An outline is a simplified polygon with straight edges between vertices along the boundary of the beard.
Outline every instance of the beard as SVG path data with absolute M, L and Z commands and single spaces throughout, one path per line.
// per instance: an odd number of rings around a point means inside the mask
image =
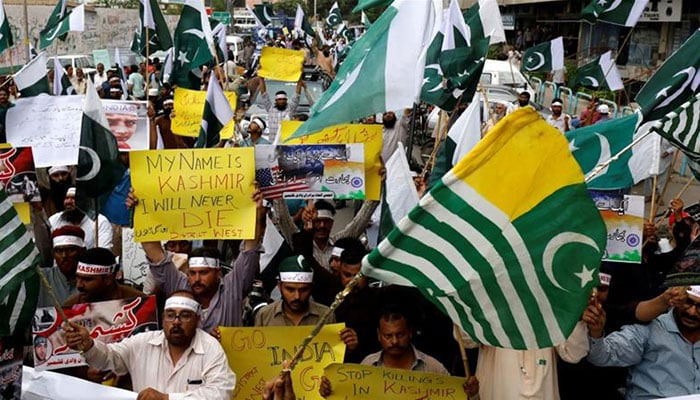
M 70 210 L 64 210 L 60 218 L 64 221 L 72 225 L 79 226 L 85 216 L 83 212 L 77 208 Z
M 282 106 L 281 105 L 275 104 L 275 108 L 280 111 L 285 111 L 287 109 L 287 105 L 286 104 Z
M 58 211 L 63 211 L 64 209 L 63 203 L 65 198 L 66 193 L 68 188 L 72 186 L 70 180 L 63 181 L 57 182 L 50 180 L 50 184 L 49 193 L 50 197 L 56 206 Z
M 388 129 L 393 129 L 396 123 L 396 119 L 383 119 L 383 126 Z

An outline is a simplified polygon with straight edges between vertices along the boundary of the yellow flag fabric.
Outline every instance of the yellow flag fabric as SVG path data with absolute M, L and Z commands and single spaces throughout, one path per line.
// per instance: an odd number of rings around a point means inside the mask
M 256 206 L 252 198 L 255 177 L 253 148 L 213 148 L 209 149 L 166 150 L 135 151 L 130 153 L 131 181 L 139 202 L 134 211 L 134 241 L 217 239 L 254 239 Z
M 313 326 L 277 326 L 273 327 L 220 327 L 221 343 L 231 368 L 236 374 L 237 379 L 233 400 L 261 399 L 261 391 L 265 382 L 280 374 L 283 360 L 290 360 L 296 352 L 303 339 L 311 332 Z M 329 364 L 343 362 L 346 347 L 340 338 L 340 331 L 346 326 L 342 323 L 325 325 L 306 349 L 300 361 L 292 372 L 292 382 L 297 399 L 322 400 L 318 392 L 323 369 Z
M 324 374 L 331 382 L 332 394 L 326 400 L 343 400 L 347 399 L 362 400 L 373 400 L 377 399 L 388 400 L 423 399 L 467 399 L 463 387 L 466 378 L 448 376 L 423 372 L 383 368 L 354 364 L 345 364 L 335 363 L 325 367 Z
M 191 137 L 198 137 L 200 131 L 206 96 L 206 91 L 191 90 L 177 87 L 174 93 L 174 116 L 171 122 L 171 130 L 174 134 Z M 223 139 L 229 139 L 233 134 L 235 122 L 232 120 L 221 129 L 220 136 Z M 227 98 L 232 109 L 236 110 L 237 98 L 236 92 L 223 92 Z
M 303 122 L 297 121 L 282 121 L 281 128 L 281 143 L 288 144 L 349 144 L 360 143 L 364 144 L 365 177 L 366 181 L 365 190 L 367 200 L 380 200 L 381 188 L 381 178 L 380 171 L 382 167 L 380 158 L 382 147 L 382 126 L 378 124 L 347 124 L 331 126 L 313 134 L 288 140 Z
M 263 47 L 261 54 L 260 65 L 258 72 L 258 76 L 269 79 L 292 82 L 296 82 L 300 79 L 302 72 L 304 57 L 303 51 L 272 47 Z

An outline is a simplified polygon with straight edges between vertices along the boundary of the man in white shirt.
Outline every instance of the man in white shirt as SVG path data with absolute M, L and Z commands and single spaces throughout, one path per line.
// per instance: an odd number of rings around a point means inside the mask
M 103 64 L 102 63 L 98 63 L 96 67 L 96 71 L 94 75 L 92 76 L 95 87 L 99 89 L 105 81 L 107 81 L 108 77 Z
M 65 210 L 54 214 L 49 218 L 49 224 L 52 232 L 61 227 L 67 225 L 72 225 L 80 227 L 85 232 L 85 248 L 90 249 L 96 247 L 102 247 L 111 250 L 113 247 L 113 234 L 112 227 L 108 219 L 104 215 L 100 214 L 97 216 L 98 242 L 95 244 L 95 221 L 91 219 L 82 211 L 76 205 L 76 188 L 72 187 L 67 190 L 64 202 L 64 206 Z
M 567 114 L 563 113 L 563 103 L 561 99 L 555 97 L 552 101 L 550 108 L 552 114 L 547 117 L 546 121 L 551 125 L 558 129 L 562 134 L 570 130 L 570 123 L 571 117 Z
M 131 374 L 133 390 L 139 393 L 137 400 L 227 400 L 231 398 L 235 387 L 235 375 L 228 365 L 226 356 L 219 342 L 207 333 L 197 328 L 199 321 L 201 307 L 190 291 L 176 291 L 166 300 L 163 317 L 163 330 L 146 332 L 127 338 L 120 342 L 107 344 L 92 339 L 87 328 L 72 322 L 65 329 L 66 340 L 71 349 L 82 351 L 86 361 L 89 365 L 102 370 L 110 370 L 119 375 Z

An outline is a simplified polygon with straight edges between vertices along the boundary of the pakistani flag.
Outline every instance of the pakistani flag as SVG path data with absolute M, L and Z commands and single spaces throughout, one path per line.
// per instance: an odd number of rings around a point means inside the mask
M 36 269 L 40 261 L 40 257 L 32 239 L 7 196 L 6 191 L 0 187 L 0 336 L 10 336 L 20 332 L 30 323 L 33 317 L 39 294 L 39 280 Z
M 423 75 L 424 65 L 421 56 L 425 45 L 424 40 L 431 28 L 433 6 L 429 2 L 406 0 L 396 0 L 373 24 L 369 29 L 352 47 L 329 88 L 311 110 L 309 120 L 299 127 L 292 137 L 304 136 L 329 126 L 348 122 L 362 118 L 375 113 L 411 107 L 418 96 Z
M 133 53 L 138 54 L 141 52 L 141 40 L 140 35 L 138 31 L 135 31 L 133 35 L 132 40 L 130 45 L 130 49 Z
M 336 31 L 336 37 L 341 37 L 345 39 L 346 43 L 350 44 L 348 43 L 354 42 L 355 38 L 354 31 L 347 28 L 345 24 L 346 23 L 341 23 L 341 24 Z
M 125 168 L 119 157 L 118 144 L 109 127 L 105 113 L 92 81 L 88 80 L 82 118 L 80 148 L 76 179 L 78 191 L 91 199 L 111 192 L 123 176 Z
M 650 0 L 591 0 L 590 4 L 583 9 L 582 14 L 582 18 L 592 23 L 600 21 L 628 27 L 634 27 L 638 21 L 649 1 Z
M 342 23 L 342 18 L 337 1 L 333 3 L 328 15 L 325 20 L 326 25 L 332 28 L 334 28 Z
M 588 193 L 581 170 L 569 151 L 567 143 L 559 131 L 549 125 L 532 108 L 522 108 L 510 113 L 464 158 L 436 185 L 363 262 L 362 274 L 385 282 L 414 287 L 478 342 L 492 346 L 515 349 L 535 349 L 551 347 L 564 342 L 573 330 L 587 304 L 591 291 L 597 284 L 598 269 L 607 239 L 606 227 Z
M 385 165 L 386 173 L 386 177 L 383 183 L 381 203 L 380 218 L 378 233 L 379 240 L 383 240 L 408 213 L 417 205 L 419 200 L 417 192 L 406 156 L 406 151 L 401 142 L 398 142 L 396 149 Z
M 470 27 L 466 25 L 456 0 L 453 0 L 440 25 L 440 29 L 434 32 L 431 42 L 426 54 L 426 63 L 421 91 L 421 100 L 436 105 L 442 109 L 451 111 L 456 107 L 457 101 L 462 94 L 466 92 L 466 97 L 471 98 L 478 84 L 484 66 L 489 44 L 489 38 L 483 37 L 477 38 L 472 36 Z
M 481 108 L 480 95 L 476 93 L 468 107 L 455 122 L 449 130 L 446 140 L 442 144 L 436 159 L 435 164 L 430 176 L 429 187 L 431 187 L 435 184 L 464 157 L 471 151 L 481 139 Z
M 581 86 L 594 89 L 608 88 L 613 91 L 622 90 L 624 87 L 619 71 L 612 56 L 612 51 L 608 51 L 593 61 L 579 68 L 577 72 L 576 76 L 570 86 L 574 88 Z
M 217 79 L 213 76 L 209 81 L 199 135 L 194 145 L 195 148 L 205 148 L 214 147 L 220 142 L 220 132 L 223 128 L 234 116 L 232 109 Z
M 700 86 L 700 40 L 700 30 L 697 30 L 679 49 L 675 51 L 651 77 L 636 96 L 635 101 L 639 103 L 646 121 L 660 119 L 679 107 L 697 93 Z
M 304 12 L 301 6 L 298 3 L 297 6 L 294 24 L 294 29 L 297 33 L 298 37 L 303 37 L 306 44 L 310 47 L 316 34 L 315 33 Z
M 476 4 L 466 10 L 463 14 L 464 19 L 469 27 L 473 38 L 490 38 L 489 44 L 501 43 L 506 41 L 505 33 L 499 8 L 496 0 L 479 0 Z
M 53 96 L 66 95 L 71 95 L 75 94 L 75 90 L 72 85 L 68 77 L 64 73 L 63 67 L 58 59 L 58 57 L 54 57 L 54 69 L 53 92 Z
M 118 47 L 115 47 L 114 56 L 115 63 L 118 77 L 119 77 L 124 98 L 128 98 L 128 91 L 127 78 L 121 59 L 119 49 Z
M 256 4 L 253 9 L 247 7 L 248 11 L 252 14 L 256 21 L 258 25 L 264 27 L 268 27 L 272 22 L 273 9 L 271 4 Z
M 11 31 L 10 25 L 2 1 L 0 1 L 0 53 L 6 49 L 14 45 L 13 37 Z
M 146 49 L 151 54 L 160 50 L 165 51 L 173 46 L 172 39 L 167 24 L 158 4 L 157 0 L 140 0 L 139 11 L 141 22 L 141 37 L 139 42 L 142 46 L 141 50 L 136 52 L 146 56 Z M 148 40 L 148 48 L 145 47 Z
M 191 89 L 199 89 L 192 87 L 191 71 L 209 63 L 214 60 L 215 47 L 210 25 L 204 6 L 203 0 L 185 0 L 175 32 L 174 37 L 175 58 L 173 62 L 173 69 L 170 82 L 179 86 Z
M 226 26 L 218 20 L 209 17 L 210 26 L 212 34 L 213 39 L 216 44 L 215 49 L 216 49 L 217 57 L 220 63 L 225 63 L 228 59 L 228 50 L 226 40 Z
M 557 70 L 564 68 L 564 59 L 563 38 L 559 37 L 550 41 L 539 44 L 526 50 L 522 57 L 522 61 L 521 71 L 526 73 L 543 72 L 547 72 Z
M 58 25 L 61 20 L 63 19 L 67 12 L 67 0 L 59 0 L 49 16 L 49 18 L 44 28 L 40 33 L 40 36 L 45 33 L 49 31 Z M 61 40 L 65 40 L 65 34 L 59 39 Z
M 656 121 L 651 129 L 680 149 L 685 154 L 688 159 L 688 163 L 695 177 L 700 180 L 700 140 L 698 136 L 700 136 L 700 94 L 697 94 L 687 102 L 658 121 Z
M 40 32 L 40 50 L 50 45 L 57 37 L 62 40 L 69 31 L 76 31 L 80 32 L 84 31 L 84 4 L 81 4 L 73 9 L 65 13 L 65 14 L 55 25 L 47 26 L 44 30 Z
M 43 93 L 50 94 L 46 65 L 47 65 L 45 52 L 42 52 L 28 63 L 12 77 L 20 93 L 21 97 L 30 97 Z
M 354 13 L 372 8 L 379 7 L 385 7 L 391 4 L 393 0 L 358 0 L 357 4 L 352 11 Z

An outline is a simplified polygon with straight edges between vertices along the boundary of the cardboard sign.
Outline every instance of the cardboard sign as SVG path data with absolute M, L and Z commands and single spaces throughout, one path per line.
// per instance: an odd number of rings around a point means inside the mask
M 644 224 L 644 197 L 632 195 L 613 195 L 592 191 L 592 197 L 604 220 L 608 231 L 608 238 L 603 260 L 610 261 L 632 263 L 641 263 L 642 235 Z
M 354 364 L 344 364 L 337 363 L 327 366 L 324 370 L 324 375 L 331 381 L 332 395 L 326 398 L 330 400 L 363 399 L 401 400 L 408 399 L 466 399 L 467 396 L 463 388 L 465 378 L 413 371 L 383 368 Z
M 70 321 L 88 328 L 93 339 L 106 343 L 114 343 L 140 332 L 158 329 L 157 306 L 155 296 L 149 296 L 92 303 L 78 304 L 70 308 L 64 308 L 65 315 Z M 35 365 L 35 370 L 49 370 L 87 365 L 80 352 L 70 349 L 66 343 L 63 331 L 63 320 L 53 307 L 36 309 L 33 326 L 33 346 Z
M 304 52 L 299 50 L 295 50 L 273 47 L 263 47 L 261 52 L 260 67 L 258 71 L 258 76 L 268 79 L 291 82 L 297 82 L 300 78 L 302 73 L 304 58 Z
M 122 227 L 122 252 L 120 260 L 124 278 L 124 282 L 133 286 L 143 287 L 149 270 L 149 264 L 144 251 L 142 245 L 134 240 L 134 228 Z
M 319 132 L 303 137 L 287 140 L 298 128 L 304 122 L 296 121 L 281 121 L 281 144 L 341 144 L 364 143 L 365 176 L 366 200 L 380 200 L 381 188 L 381 176 L 379 172 L 382 167 L 380 158 L 382 149 L 382 125 L 376 124 L 347 124 L 331 126 Z
M 174 116 L 171 121 L 171 131 L 178 135 L 192 137 L 198 137 L 201 125 L 206 97 L 206 91 L 191 90 L 177 87 L 175 89 L 173 101 L 174 101 Z M 222 139 L 229 139 L 233 134 L 235 122 L 232 120 L 222 128 L 220 135 Z M 236 93 L 225 91 L 224 93 L 228 100 L 232 110 L 236 110 L 237 100 Z
M 147 101 L 102 100 L 105 113 L 110 130 L 115 137 L 120 151 L 145 150 L 149 150 L 149 120 L 147 114 Z
M 105 49 L 96 49 L 98 50 L 93 50 L 93 54 L 94 64 L 96 66 L 100 63 L 102 63 L 105 68 L 105 69 L 109 69 L 112 65 L 111 62 L 109 50 Z
M 134 240 L 139 241 L 218 239 L 253 239 L 255 232 L 256 205 L 252 199 L 255 177 L 254 148 L 213 148 L 208 149 L 164 150 L 138 151 L 130 153 L 130 161 L 132 185 L 139 200 L 134 213 Z
M 256 179 L 263 195 L 266 199 L 284 198 L 307 199 L 325 198 L 348 199 L 365 199 L 364 153 L 363 144 L 335 144 L 333 145 L 291 145 L 287 146 L 261 145 L 255 146 Z
M 237 380 L 233 398 L 237 400 L 251 400 L 261 398 L 262 389 L 266 381 L 271 379 L 280 373 L 283 361 L 291 359 L 304 338 L 311 332 L 314 326 L 300 326 L 296 327 L 280 326 L 278 327 L 220 327 L 221 338 L 220 342 L 226 354 L 231 369 L 235 372 Z M 325 325 L 307 348 L 300 361 L 292 372 L 292 382 L 297 399 L 322 400 L 318 392 L 323 369 L 329 364 L 343 362 L 346 347 L 340 338 L 340 331 L 344 328 L 344 324 Z

